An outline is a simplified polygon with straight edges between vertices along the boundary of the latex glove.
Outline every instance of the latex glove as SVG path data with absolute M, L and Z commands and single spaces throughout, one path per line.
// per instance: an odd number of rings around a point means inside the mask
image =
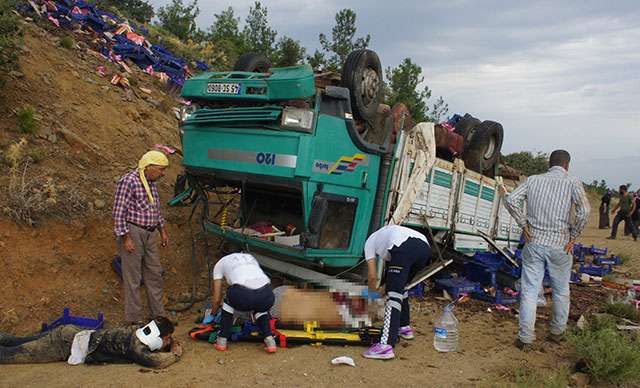
M 367 299 L 372 300 L 380 299 L 381 298 L 381 294 L 378 292 L 369 290 L 369 288 L 364 288 L 361 294 L 361 296 Z

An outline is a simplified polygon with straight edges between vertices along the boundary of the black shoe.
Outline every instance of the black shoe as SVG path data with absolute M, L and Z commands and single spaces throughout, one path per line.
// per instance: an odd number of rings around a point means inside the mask
M 516 338 L 515 346 L 523 352 L 528 352 L 532 350 L 533 350 L 533 345 L 530 343 L 526 343 L 522 342 L 519 338 L 517 340 Z
M 561 344 L 566 341 L 566 337 L 564 333 L 560 334 L 549 333 L 547 337 L 547 340 L 556 344 Z
M 613 237 L 610 236 L 605 239 L 609 240 L 614 240 L 617 238 Z

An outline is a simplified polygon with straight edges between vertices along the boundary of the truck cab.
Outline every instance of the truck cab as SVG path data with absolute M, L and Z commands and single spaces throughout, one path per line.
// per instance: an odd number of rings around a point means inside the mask
M 205 229 L 235 246 L 280 261 L 306 267 L 321 268 L 323 272 L 336 273 L 355 266 L 361 261 L 365 241 L 368 235 L 382 225 L 391 222 L 422 230 L 429 224 L 434 233 L 447 236 L 450 247 L 462 254 L 490 249 L 487 235 L 503 247 L 517 245 L 521 230 L 505 210 L 497 189 L 499 180 L 468 169 L 462 159 L 437 159 L 435 153 L 437 132 L 434 123 L 409 124 L 410 116 L 402 104 L 390 108 L 380 104 L 382 89 L 380 62 L 371 50 L 357 50 L 349 55 L 341 77 L 316 73 L 307 65 L 279 68 L 243 68 L 232 71 L 203 73 L 186 81 L 182 91 L 183 98 L 191 103 L 182 110 L 180 128 L 183 150 L 183 162 L 190 185 L 205 203 L 202 222 Z M 467 123 L 477 122 L 467 130 L 473 156 L 481 160 L 494 160 L 500 148 L 490 141 L 499 129 L 499 145 L 502 140 L 502 128 L 498 123 L 468 118 Z M 426 139 L 433 139 L 429 163 L 415 146 L 429 143 Z
M 286 261 L 333 270 L 353 266 L 360 260 L 366 238 L 371 228 L 378 226 L 372 217 L 376 203 L 382 157 L 392 151 L 392 142 L 388 135 L 377 143 L 367 142 L 359 130 L 351 108 L 350 89 L 333 85 L 317 86 L 317 77 L 308 65 L 270 69 L 268 73 L 238 71 L 203 73 L 186 81 L 181 95 L 192 103 L 182 111 L 180 128 L 184 155 L 183 164 L 192 182 L 211 195 L 226 195 L 227 201 L 220 201 L 222 209 L 210 209 L 203 223 L 206 230 L 244 248 Z

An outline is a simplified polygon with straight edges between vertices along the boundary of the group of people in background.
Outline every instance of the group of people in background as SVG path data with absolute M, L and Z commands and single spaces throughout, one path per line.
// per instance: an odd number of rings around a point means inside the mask
M 607 239 L 616 239 L 619 224 L 624 221 L 624 236 L 631 235 L 636 242 L 639 233 L 638 228 L 640 224 L 640 189 L 634 193 L 629 191 L 627 185 L 621 185 L 618 192 L 619 196 L 619 203 L 611 210 L 611 200 L 614 194 L 613 190 L 607 190 L 601 199 L 599 225 L 599 229 L 606 229 L 611 228 L 611 235 Z M 615 214 L 612 224 L 610 224 L 610 212 Z

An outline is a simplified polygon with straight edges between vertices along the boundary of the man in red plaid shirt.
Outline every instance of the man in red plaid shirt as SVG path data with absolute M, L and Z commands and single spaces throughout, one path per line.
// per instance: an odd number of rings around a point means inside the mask
M 165 223 L 160 211 L 160 201 L 156 181 L 164 176 L 165 170 L 169 164 L 167 157 L 160 151 L 149 151 L 139 161 L 138 168 L 124 175 L 117 184 L 113 209 L 114 231 L 117 238 L 119 254 L 122 260 L 122 269 L 125 311 L 125 319 L 129 322 L 139 322 L 144 320 L 139 291 L 142 281 L 146 288 L 149 306 L 153 317 L 164 315 L 162 270 L 158 249 L 158 237 L 160 237 L 162 246 L 166 246 L 168 242 L 168 235 L 165 228 Z

